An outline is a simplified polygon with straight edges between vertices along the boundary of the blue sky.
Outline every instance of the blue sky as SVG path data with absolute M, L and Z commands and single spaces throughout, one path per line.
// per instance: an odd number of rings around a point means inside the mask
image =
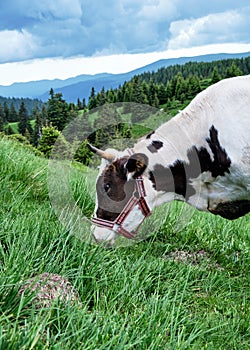
M 0 85 L 7 84 L 16 81 L 24 81 L 48 78 L 64 78 L 84 73 L 109 72 L 115 73 L 130 70 L 161 58 L 176 57 L 183 55 L 193 55 L 212 52 L 237 52 L 250 51 L 250 4 L 248 0 L 142 0 L 12 0 L 1 0 L 0 5 Z

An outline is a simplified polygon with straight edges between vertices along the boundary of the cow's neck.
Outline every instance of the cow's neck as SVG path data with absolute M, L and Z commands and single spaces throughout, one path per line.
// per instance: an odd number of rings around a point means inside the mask
M 207 210 L 209 203 L 209 198 L 210 186 L 218 175 L 226 175 L 229 173 L 230 159 L 219 142 L 218 133 L 214 127 L 208 124 L 202 127 L 194 120 L 190 121 L 188 115 L 181 113 L 178 118 L 163 125 L 153 133 L 138 142 L 134 147 L 134 152 L 140 152 L 145 154 L 148 158 L 148 165 L 147 170 L 144 175 L 147 189 L 150 193 L 149 199 L 153 207 L 175 199 L 185 201 L 201 210 Z M 218 153 L 222 161 L 217 165 Z

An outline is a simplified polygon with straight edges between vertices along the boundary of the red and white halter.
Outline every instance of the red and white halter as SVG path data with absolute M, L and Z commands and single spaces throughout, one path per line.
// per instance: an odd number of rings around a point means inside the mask
M 119 215 L 114 221 L 110 221 L 98 218 L 92 218 L 93 223 L 100 227 L 107 228 L 114 231 L 123 236 L 129 239 L 135 238 L 139 230 L 140 225 L 141 225 L 145 218 L 151 215 L 151 211 L 145 199 L 146 195 L 145 190 L 143 179 L 142 177 L 138 177 L 135 181 L 134 191 L 132 196 Z M 140 209 L 144 217 L 140 224 L 135 232 L 130 232 L 123 227 L 123 224 L 127 217 L 136 205 Z

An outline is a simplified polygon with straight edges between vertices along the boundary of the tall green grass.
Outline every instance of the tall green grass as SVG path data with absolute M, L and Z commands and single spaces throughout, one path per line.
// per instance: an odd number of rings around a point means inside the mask
M 110 250 L 103 247 L 89 244 L 79 239 L 60 223 L 51 206 L 47 186 L 47 160 L 37 157 L 30 151 L 2 138 L 0 144 L 0 282 L 0 349 L 75 349 L 98 350 L 119 349 L 123 350 L 196 349 L 224 349 L 247 350 L 250 346 L 250 279 L 249 268 L 250 258 L 249 215 L 232 223 L 211 215 L 195 212 L 180 230 L 176 230 L 183 206 L 177 203 L 172 206 L 167 220 L 152 237 L 132 246 Z M 72 305 L 55 302 L 50 308 L 36 309 L 28 297 L 17 295 L 21 283 L 32 276 L 44 272 L 58 273 L 68 279 L 79 293 L 81 303 Z M 87 190 L 84 169 L 79 166 L 72 168 L 72 192 L 80 207 L 88 206 L 86 215 L 90 215 L 93 203 Z M 207 253 L 206 258 L 196 262 L 173 260 L 170 254 L 177 251 L 195 253 L 203 250 Z

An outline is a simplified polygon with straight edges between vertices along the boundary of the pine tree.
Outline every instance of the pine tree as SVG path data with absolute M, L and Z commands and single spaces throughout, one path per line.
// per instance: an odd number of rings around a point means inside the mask
M 93 154 L 89 149 L 87 145 L 88 144 L 88 140 L 84 140 L 78 148 L 76 152 L 75 151 L 74 159 L 79 162 L 81 162 L 86 165 L 88 165 L 93 155 Z
M 145 104 L 147 101 L 147 97 L 144 93 L 142 88 L 142 84 L 140 83 L 138 75 L 133 78 L 132 85 L 132 90 L 131 97 L 131 101 L 134 102 L 142 104 Z
M 183 101 L 181 100 L 185 99 L 186 88 L 185 81 L 183 77 L 181 72 L 180 71 L 177 75 L 177 78 L 175 90 L 175 98 L 178 100 Z
M 166 89 L 166 93 L 167 101 L 171 99 L 173 96 L 173 89 L 172 84 L 169 80 L 167 83 Z
M 100 116 L 96 119 L 95 120 L 94 125 L 95 131 L 95 145 L 100 148 L 104 147 L 102 146 L 107 146 L 109 142 L 111 139 L 116 137 L 117 133 L 118 125 L 121 121 L 117 113 L 115 106 L 111 104 L 107 103 L 103 105 L 99 112 Z
M 64 99 L 63 101 L 62 95 L 63 94 L 59 93 L 54 94 L 54 92 L 52 88 L 50 91 L 50 97 L 48 101 L 47 115 L 49 123 L 52 123 L 54 127 L 55 127 L 60 131 L 64 129 L 69 120 L 69 115 L 68 106 Z
M 67 141 L 71 143 L 73 143 L 74 139 L 76 138 L 78 139 L 80 143 L 85 139 L 89 137 L 93 132 L 94 131 L 92 126 L 90 122 L 89 121 L 89 114 L 85 112 L 82 112 L 84 113 L 78 115 L 78 117 L 74 119 L 74 121 L 67 126 L 68 127 L 64 129 L 64 137 L 65 135 Z M 92 142 L 93 140 L 89 141 Z
M 101 106 L 105 104 L 106 100 L 106 96 L 104 86 L 98 94 L 96 100 L 98 101 L 96 102 L 97 106 Z
M 124 102 L 130 102 L 131 100 L 131 91 L 130 93 L 129 89 L 126 89 L 124 94 L 123 101 Z
M 4 111 L 2 106 L 0 103 L 0 132 L 3 132 L 4 130 L 4 123 L 5 125 L 4 120 Z
M 10 121 L 9 120 L 9 108 L 7 102 L 5 101 L 3 106 L 4 112 L 4 122 Z
M 241 72 L 240 68 L 237 67 L 235 62 L 233 62 L 231 66 L 227 69 L 226 76 L 227 78 L 232 77 L 238 76 L 242 75 L 242 70 Z
M 71 145 L 66 139 L 62 133 L 60 133 L 53 147 L 53 159 L 67 159 L 71 160 L 74 154 L 74 149 Z
M 31 136 L 33 132 L 31 124 L 29 120 L 28 113 L 25 105 L 23 101 L 22 100 L 19 110 L 18 115 L 19 117 L 18 130 L 21 135 L 25 136 L 25 133 L 27 136 L 27 132 Z
M 78 110 L 74 103 L 70 103 L 68 106 L 68 118 L 69 122 L 76 118 L 78 115 Z
M 116 98 L 115 93 L 113 89 L 110 89 L 106 94 L 107 97 L 106 100 L 107 103 L 114 103 L 116 102 Z
M 47 125 L 47 118 L 48 120 L 47 114 L 47 110 L 44 104 L 42 107 L 41 113 L 42 125 L 45 126 Z
M 117 91 L 117 102 L 123 102 L 123 92 L 121 87 L 120 85 Z
M 78 110 L 81 110 L 83 108 L 82 105 L 82 104 L 79 98 L 77 100 L 77 106 Z
M 90 96 L 89 100 L 88 105 L 89 110 L 93 109 L 97 107 L 97 101 L 94 87 L 92 87 Z
M 55 143 L 57 139 L 60 134 L 60 130 L 59 132 L 54 126 L 50 125 L 42 128 L 42 136 L 39 143 L 38 150 L 45 154 L 45 156 L 49 157 L 51 153 Z
M 154 106 L 156 94 L 156 89 L 155 84 L 154 84 L 152 79 L 151 78 L 148 86 L 148 103 L 152 106 Z
M 155 91 L 154 97 L 152 102 L 152 106 L 156 108 L 159 108 L 159 100 L 156 92 Z
M 4 124 L 3 119 L 0 114 L 0 132 L 3 132 L 4 130 Z
M 33 119 L 35 119 L 34 132 L 33 141 L 33 145 L 36 147 L 38 147 L 40 138 L 41 138 L 42 134 L 43 121 L 42 116 L 37 106 L 36 106 L 34 110 L 33 111 Z
M 191 75 L 188 79 L 187 84 L 188 88 L 187 95 L 188 99 L 191 99 L 195 97 L 201 90 L 200 83 L 198 77 L 194 75 Z
M 218 74 L 218 70 L 217 66 L 215 66 L 212 73 L 211 80 L 211 84 L 217 83 L 217 82 L 221 80 L 221 77 L 219 73 Z
M 87 109 L 86 100 L 87 99 L 83 98 L 82 103 L 82 109 L 85 110 Z
M 158 87 L 158 94 L 157 94 L 159 101 L 159 105 L 161 105 L 167 102 L 167 92 L 164 85 L 161 83 Z
M 10 107 L 9 112 L 9 116 L 8 118 L 9 122 L 17 122 L 18 120 L 18 115 L 17 113 L 13 102 L 12 101 Z

